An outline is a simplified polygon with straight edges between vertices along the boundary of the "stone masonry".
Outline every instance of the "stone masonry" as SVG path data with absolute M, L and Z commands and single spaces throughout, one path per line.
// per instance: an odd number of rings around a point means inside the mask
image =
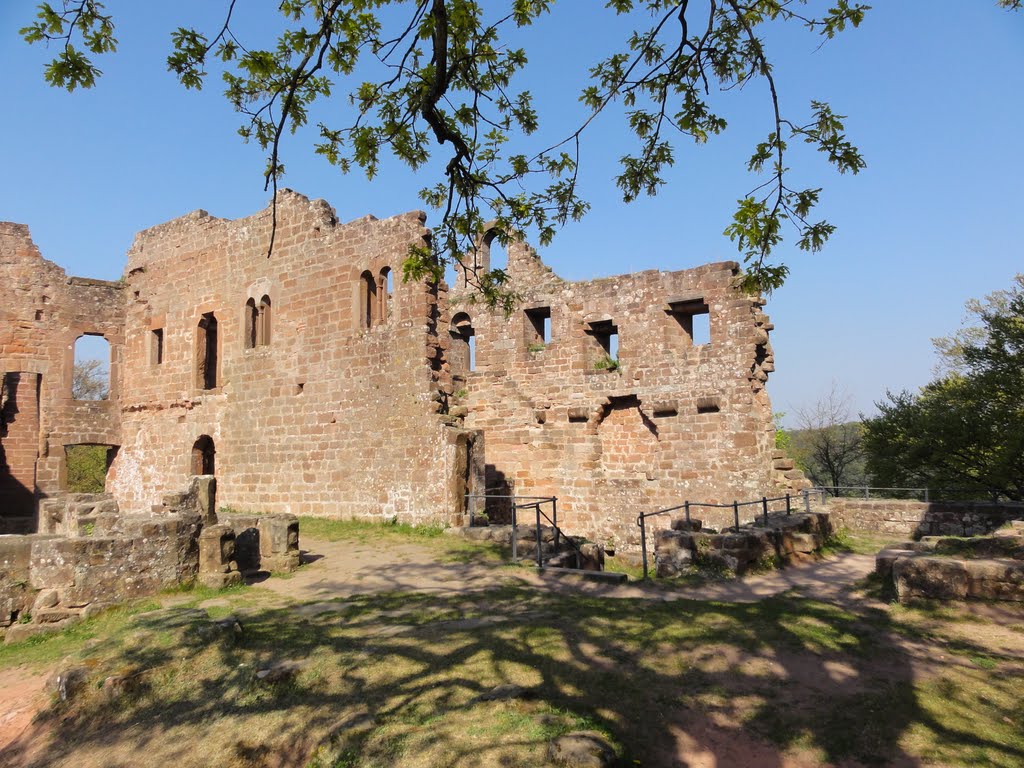
M 36 498 L 62 491 L 65 483 L 65 447 L 78 444 L 119 445 L 121 432 L 118 400 L 125 327 L 124 288 L 122 284 L 67 276 L 60 267 L 43 259 L 24 225 L 0 222 L 0 283 L 4 295 L 0 307 L 0 473 L 0 533 L 34 531 Z M 101 335 L 111 344 L 110 397 L 99 401 L 72 400 L 71 389 L 75 339 L 85 334 Z
M 801 473 L 775 451 L 771 406 L 764 385 L 774 363 L 763 299 L 743 294 L 737 287 L 738 263 L 722 262 L 680 272 L 653 271 L 583 282 L 568 282 L 553 274 L 526 243 L 511 243 L 506 270 L 511 289 L 523 297 L 522 306 L 509 315 L 474 304 L 464 276 L 448 297 L 448 351 L 455 413 L 464 414 L 464 426 L 485 436 L 487 493 L 558 497 L 562 527 L 629 550 L 637 545 L 636 513 L 681 504 L 685 499 L 717 503 L 753 499 L 770 490 L 796 490 L 808 486 Z M 693 323 L 697 315 L 709 315 L 710 343 L 694 344 Z M 489 268 L 489 248 L 486 236 L 479 250 L 478 270 Z M 475 366 L 469 371 L 466 338 L 474 339 Z M 610 366 L 610 339 L 617 336 L 617 361 Z
M 522 302 L 509 316 L 474 303 L 463 275 L 454 287 L 400 279 L 408 248 L 426 242 L 425 215 L 417 211 L 382 220 L 369 216 L 342 224 L 329 205 L 284 189 L 278 194 L 276 246 L 268 257 L 271 210 L 232 222 L 198 211 L 137 235 L 121 283 L 74 279 L 40 256 L 23 225 L 0 224 L 0 284 L 12 287 L 0 308 L 0 363 L 4 377 L 0 449 L 0 523 L 8 530 L 37 530 L 38 502 L 64 489 L 64 446 L 89 442 L 116 447 L 106 484 L 123 514 L 144 515 L 196 474 L 217 477 L 218 505 L 231 516 L 278 513 L 457 524 L 464 519 L 466 492 L 559 496 L 559 524 L 568 531 L 627 549 L 636 545 L 636 513 L 685 501 L 729 502 L 807 486 L 805 479 L 774 451 L 771 407 L 764 385 L 774 366 L 764 302 L 737 289 L 738 264 L 727 261 L 678 272 L 650 272 L 572 283 L 555 276 L 525 243 L 510 243 L 507 273 Z M 112 343 L 111 394 L 107 401 L 83 403 L 70 399 L 71 347 L 81 333 L 100 333 Z M 704 315 L 710 322 L 710 343 L 694 343 L 693 326 Z M 492 230 L 482 238 L 478 267 L 486 269 Z M 234 551 L 252 552 L 240 526 Z

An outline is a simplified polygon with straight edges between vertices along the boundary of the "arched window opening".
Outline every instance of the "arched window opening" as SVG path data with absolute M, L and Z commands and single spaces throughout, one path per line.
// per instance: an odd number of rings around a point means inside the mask
M 202 435 L 195 442 L 192 448 L 191 463 L 191 475 L 215 475 L 215 449 L 213 439 L 207 435 Z
M 74 360 L 71 387 L 72 398 L 76 400 L 95 401 L 108 399 L 110 387 L 110 369 L 111 351 L 109 342 L 100 334 L 85 334 L 76 340 L 74 348 Z
M 453 317 L 450 329 L 451 342 L 449 353 L 449 363 L 452 376 L 461 376 L 476 369 L 476 356 L 475 333 L 471 319 L 467 313 L 460 313 Z
M 490 271 L 498 270 L 507 271 L 508 267 L 508 259 L 507 248 L 501 241 L 496 230 L 491 230 L 483 237 L 483 248 L 485 252 L 482 264 L 487 265 Z
M 361 298 L 360 305 L 362 327 L 369 329 L 375 325 L 378 311 L 377 302 L 377 290 L 376 281 L 373 275 L 368 271 L 364 271 L 361 276 Z
M 216 388 L 219 382 L 218 369 L 218 323 L 213 312 L 202 314 L 197 327 L 196 354 L 196 387 L 207 390 Z
M 269 345 L 271 340 L 271 301 L 269 296 L 265 295 L 260 300 L 258 310 L 257 331 L 256 344 L 260 346 Z
M 257 345 L 258 321 L 258 311 L 254 298 L 249 298 L 245 305 L 244 326 L 244 349 L 252 349 Z
M 390 306 L 392 298 L 393 285 L 392 278 L 392 270 L 388 267 L 384 267 L 380 273 L 378 284 L 379 299 L 380 321 L 383 322 L 387 320 L 391 310 Z

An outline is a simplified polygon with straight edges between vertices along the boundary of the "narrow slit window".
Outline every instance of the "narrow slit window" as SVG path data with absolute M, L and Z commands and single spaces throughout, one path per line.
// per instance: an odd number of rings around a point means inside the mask
M 164 355 L 164 329 L 160 328 L 151 330 L 151 363 L 154 365 L 159 365 L 163 363 Z
M 244 345 L 245 349 L 251 349 L 255 348 L 257 341 L 258 311 L 255 303 L 255 299 L 249 298 L 246 303 L 245 310 Z
M 379 309 L 380 321 L 383 322 L 387 320 L 390 314 L 393 288 L 392 271 L 389 266 L 381 269 L 378 285 L 379 297 Z
M 219 382 L 218 367 L 218 322 L 214 314 L 210 312 L 202 315 L 197 327 L 196 350 L 196 388 L 207 390 L 216 388 Z
M 361 326 L 368 330 L 378 323 L 377 316 L 378 309 L 377 304 L 378 297 L 377 294 L 377 282 L 373 275 L 368 271 L 364 271 L 361 276 L 360 305 L 360 314 Z
M 265 346 L 270 344 L 271 338 L 271 301 L 268 295 L 264 295 L 261 299 L 258 308 L 255 344 L 258 346 Z

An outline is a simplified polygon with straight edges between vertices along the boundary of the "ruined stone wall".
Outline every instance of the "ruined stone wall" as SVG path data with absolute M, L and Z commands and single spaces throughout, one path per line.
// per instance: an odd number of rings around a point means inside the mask
M 437 390 L 437 296 L 424 282 L 402 283 L 400 270 L 410 244 L 423 242 L 423 214 L 415 212 L 379 221 L 370 216 L 340 225 L 328 204 L 282 190 L 279 196 L 277 238 L 269 258 L 270 210 L 236 221 L 221 220 L 200 211 L 140 233 L 129 253 L 126 358 L 121 399 L 124 440 L 108 482 L 124 511 L 143 511 L 191 475 L 211 471 L 218 479 L 218 505 L 245 512 L 286 512 L 347 517 L 448 520 L 459 511 L 467 435 L 444 425 Z M 210 350 L 210 320 L 216 320 L 216 343 Z M 213 467 L 201 468 L 204 444 Z M 392 270 L 392 290 L 387 296 L 385 270 Z M 251 314 L 265 302 L 270 308 L 254 320 Z
M 627 548 L 639 541 L 634 517 L 639 513 L 691 501 L 724 502 L 757 498 L 782 484 L 795 488 L 805 485 L 798 472 L 788 479 L 776 467 L 771 407 L 764 385 L 774 363 L 767 333 L 773 328 L 762 310 L 763 300 L 743 294 L 735 285 L 739 265 L 728 261 L 679 272 L 651 271 L 584 282 L 567 282 L 550 273 L 527 245 L 512 242 L 507 249 L 511 289 L 523 296 L 523 303 L 508 316 L 473 303 L 463 277 L 449 296 L 448 365 L 455 413 L 464 414 L 466 429 L 480 430 L 485 437 L 488 492 L 558 496 L 560 522 L 566 530 Z M 695 315 L 709 314 L 711 343 L 695 344 L 691 333 Z M 618 367 L 607 365 L 607 335 L 614 330 L 618 338 Z M 475 371 L 467 370 L 469 336 L 475 344 Z M 549 317 L 550 341 L 542 343 L 543 322 Z M 486 246 L 477 267 L 488 268 Z
M 0 285 L 4 286 L 3 301 L 0 305 L 0 373 L 4 379 L 0 403 L 0 530 L 31 529 L 36 497 L 60 492 L 65 482 L 65 446 L 79 444 L 120 445 L 120 429 L 118 404 L 119 380 L 124 340 L 124 289 L 119 283 L 68 277 L 60 267 L 42 258 L 25 225 L 0 222 Z M 71 395 L 75 340 L 84 334 L 102 335 L 111 345 L 109 399 L 101 401 L 75 401 Z
M 927 502 L 911 500 L 842 498 L 831 498 L 827 506 L 837 527 L 844 527 L 856 531 L 906 537 L 937 536 L 976 536 L 990 533 L 1011 520 L 1024 519 L 1024 504 L 1010 502 L 1002 503 L 978 502 Z

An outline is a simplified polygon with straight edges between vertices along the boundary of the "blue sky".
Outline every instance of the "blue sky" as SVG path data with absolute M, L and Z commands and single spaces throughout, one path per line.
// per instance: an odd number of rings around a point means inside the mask
M 1009 286 L 1013 274 L 1024 270 L 1024 188 L 1024 13 L 1006 13 L 991 0 L 880 0 L 862 26 L 817 50 L 818 40 L 797 29 L 773 33 L 771 53 L 785 111 L 800 119 L 812 98 L 828 100 L 847 120 L 848 133 L 867 157 L 868 169 L 856 177 L 839 177 L 814 156 L 793 156 L 794 183 L 824 187 L 822 211 L 839 230 L 821 255 L 784 250 L 792 277 L 769 301 L 777 368 L 768 385 L 776 409 L 791 414 L 825 394 L 835 381 L 850 393 L 854 411 L 868 412 L 887 390 L 914 389 L 929 380 L 934 360 L 930 338 L 954 332 L 963 318 L 963 301 Z M 23 44 L 16 32 L 34 16 L 34 0 L 5 0 L 0 6 L 0 71 L 5 72 L 5 116 L 0 122 L 5 174 L 0 191 L 0 219 L 27 223 L 44 255 L 75 275 L 117 279 L 135 232 L 199 208 L 229 219 L 251 214 L 265 206 L 259 148 L 243 144 L 234 131 L 241 121 L 222 98 L 216 78 L 200 93 L 184 91 L 164 68 L 170 29 L 195 22 L 211 28 L 226 2 L 211 0 L 142 3 L 112 0 L 106 4 L 119 20 L 120 52 L 100 62 L 105 74 L 96 89 L 70 94 L 50 89 L 41 80 L 47 50 Z M 563 278 L 580 279 L 644 269 L 680 269 L 736 257 L 734 246 L 722 235 L 736 201 L 753 186 L 744 160 L 769 129 L 769 104 L 763 87 L 727 94 L 720 106 L 732 127 L 703 148 L 681 143 L 668 187 L 656 197 L 624 206 L 610 181 L 628 137 L 611 122 L 599 124 L 583 146 L 584 196 L 594 205 L 590 216 L 565 228 L 541 255 Z M 533 90 L 548 139 L 581 115 L 575 100 L 589 67 L 626 32 L 608 13 L 582 13 L 583 0 L 562 0 L 544 22 L 519 34 L 532 63 L 520 86 Z M 372 183 L 356 172 L 345 177 L 315 156 L 300 134 L 283 147 L 288 173 L 282 184 L 332 203 L 343 222 L 370 213 L 383 217 L 422 207 L 416 192 L 430 180 L 389 163 Z M 251 3 L 250 32 L 265 30 L 274 2 Z

